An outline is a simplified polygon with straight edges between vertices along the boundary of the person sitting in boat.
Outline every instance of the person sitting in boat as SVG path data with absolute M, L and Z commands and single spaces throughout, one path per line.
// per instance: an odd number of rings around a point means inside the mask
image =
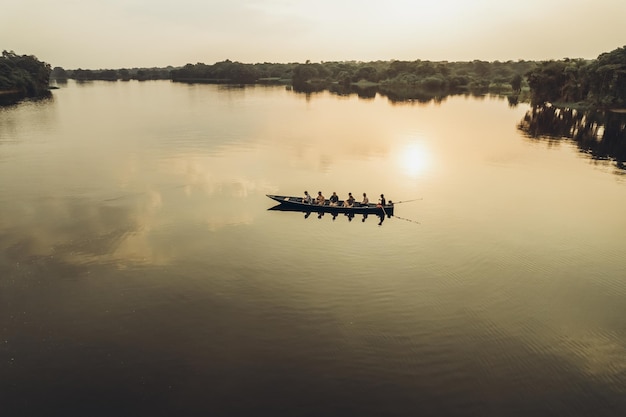
M 337 192 L 333 192 L 330 198 L 329 199 L 329 205 L 332 206 L 337 206 L 338 204 L 339 199 L 337 194 L 335 193 Z
M 362 206 L 367 206 L 369 204 L 369 200 L 366 194 L 367 193 L 363 193 L 363 199 L 361 203 Z
M 316 204 L 320 205 L 324 205 L 325 201 L 326 200 L 324 196 L 323 196 L 321 191 L 318 191 L 318 195 L 316 200 Z
M 381 193 L 379 201 L 377 205 L 377 207 L 384 207 L 386 205 L 386 201 L 383 193 L 382 195 Z
M 343 206 L 346 207 L 353 207 L 355 200 L 351 193 L 349 193 L 349 197 L 345 200 Z
M 312 198 L 309 194 L 308 191 L 304 191 L 304 196 L 302 200 L 302 203 L 308 204 L 312 204 Z

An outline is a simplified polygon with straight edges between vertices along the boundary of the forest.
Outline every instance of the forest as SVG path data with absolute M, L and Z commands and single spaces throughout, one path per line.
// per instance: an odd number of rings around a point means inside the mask
M 556 61 L 547 61 L 539 63 L 534 69 L 525 75 L 531 92 L 531 103 L 538 105 L 549 103 L 562 107 L 611 108 L 626 108 L 626 46 L 607 53 L 603 53 L 596 59 L 591 61 L 567 59 Z
M 31 55 L 19 55 L 4 50 L 0 59 L 0 94 L 33 97 L 48 94 L 50 77 L 59 83 L 71 78 L 80 81 L 101 80 L 112 81 L 169 79 L 175 82 L 239 84 L 283 84 L 297 92 L 308 93 L 327 90 L 337 94 L 356 94 L 367 99 L 381 93 L 393 101 L 415 100 L 420 101 L 437 100 L 451 94 L 464 94 L 483 95 L 489 93 L 507 96 L 512 105 L 526 100 L 535 105 L 550 104 L 563 107 L 607 109 L 608 108 L 626 108 L 626 47 L 622 47 L 589 60 L 568 58 L 546 61 L 484 61 L 478 60 L 459 62 L 418 60 L 410 61 L 338 61 L 314 63 L 261 63 L 249 64 L 226 60 L 212 64 L 190 63 L 181 67 L 104 69 L 96 70 L 83 69 L 67 70 L 60 67 L 53 68 Z
M 292 86 L 296 92 L 312 92 L 326 90 L 340 94 L 355 93 L 365 96 L 372 92 L 382 93 L 395 100 L 416 99 L 424 99 L 429 100 L 435 97 L 466 92 L 481 94 L 489 92 L 511 94 L 520 92 L 523 86 L 524 74 L 538 65 L 531 61 L 490 62 L 477 60 L 469 62 L 436 62 L 420 60 L 410 61 L 384 61 L 362 62 L 351 61 L 311 63 L 312 62 L 283 64 L 265 63 L 249 65 L 227 60 L 211 65 L 199 64 L 188 64 L 181 68 L 172 71 L 172 80 L 182 82 L 251 83 L 284 83 Z
M 481 95 L 489 93 L 507 96 L 512 104 L 522 101 L 529 101 L 535 105 L 549 103 L 560 106 L 584 108 L 626 108 L 626 46 L 613 51 L 601 54 L 597 59 L 592 60 L 564 58 L 560 60 L 538 61 L 489 61 L 476 60 L 464 62 L 432 61 L 425 60 L 403 61 L 399 60 L 363 62 L 357 61 L 338 61 L 314 63 L 261 63 L 249 64 L 228 60 L 212 64 L 198 63 L 181 67 L 105 70 L 67 70 L 57 67 L 52 71 L 52 78 L 58 79 L 95 80 L 138 80 L 169 79 L 176 82 L 238 84 L 276 83 L 290 86 L 297 92 L 309 93 L 326 90 L 339 94 L 357 94 L 363 97 L 372 97 L 379 93 L 394 101 L 414 100 L 427 101 L 453 94 L 468 94 Z
M 469 62 L 436 62 L 420 60 L 410 61 L 383 61 L 365 62 L 351 61 L 311 63 L 264 63 L 248 64 L 227 60 L 212 64 L 196 63 L 177 68 L 167 68 L 103 70 L 66 70 L 55 66 L 51 77 L 56 80 L 73 79 L 80 81 L 95 80 L 131 80 L 170 79 L 175 82 L 230 84 L 284 84 L 298 92 L 308 93 L 327 90 L 337 94 L 356 94 L 364 98 L 373 97 L 378 93 L 385 95 L 392 101 L 402 101 L 409 100 L 428 101 L 452 94 L 469 93 L 479 95 L 490 93 L 510 95 L 516 102 L 524 89 L 523 99 L 527 98 L 528 87 L 525 81 L 525 74 L 537 66 L 537 62 L 525 61 L 490 62 L 477 60 Z

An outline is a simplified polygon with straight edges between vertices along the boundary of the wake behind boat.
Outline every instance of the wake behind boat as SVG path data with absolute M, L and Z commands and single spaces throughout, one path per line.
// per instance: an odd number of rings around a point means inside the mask
M 269 195 L 266 196 L 279 203 L 281 207 L 296 211 L 311 212 L 339 213 L 346 214 L 372 214 L 382 216 L 393 216 L 394 209 L 394 205 L 390 202 L 384 206 L 373 203 L 365 205 L 355 202 L 351 207 L 344 207 L 344 201 L 340 200 L 335 204 L 331 204 L 327 199 L 323 205 L 313 203 L 309 204 L 304 202 L 302 197 L 293 196 Z

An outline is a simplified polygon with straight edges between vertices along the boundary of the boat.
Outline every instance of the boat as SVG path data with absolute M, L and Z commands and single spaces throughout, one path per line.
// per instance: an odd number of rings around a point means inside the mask
M 389 217 L 393 216 L 394 210 L 394 204 L 390 201 L 384 206 L 374 203 L 363 205 L 361 203 L 355 202 L 353 206 L 349 207 L 343 207 L 344 200 L 339 200 L 336 205 L 331 205 L 327 199 L 323 205 L 304 203 L 302 197 L 291 196 L 273 195 L 268 194 L 266 196 L 280 204 L 274 208 L 276 210 L 310 212 L 342 214 L 370 214 Z

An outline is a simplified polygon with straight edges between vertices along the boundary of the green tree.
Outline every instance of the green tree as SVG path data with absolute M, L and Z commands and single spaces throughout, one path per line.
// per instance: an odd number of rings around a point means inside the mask
M 57 67 L 59 66 L 53 68 L 51 73 L 50 78 L 58 80 L 66 80 L 68 77 L 67 71 L 61 67 Z
M 584 70 L 589 83 L 589 95 L 590 101 L 599 106 L 618 107 L 622 107 L 626 106 L 626 46 L 610 52 L 602 54 Z
M 511 82 L 511 87 L 514 92 L 518 93 L 522 90 L 521 89 L 523 78 L 520 74 L 516 74 L 512 77 Z
M 359 68 L 353 76 L 353 80 L 357 82 L 361 80 L 364 80 L 372 82 L 378 82 L 379 78 L 378 72 L 375 67 L 371 66 L 365 66 L 360 68 Z
M 483 78 L 487 78 L 490 76 L 491 72 L 491 66 L 489 62 L 479 60 L 476 60 L 472 61 L 474 73 Z
M 561 100 L 561 93 L 567 79 L 564 72 L 566 64 L 562 61 L 547 61 L 542 63 L 535 69 L 526 74 L 529 85 L 531 89 L 531 100 L 533 104 L 543 104 L 547 102 L 553 102 Z
M 312 64 L 301 64 L 294 67 L 293 71 L 293 75 L 292 82 L 295 84 L 302 84 L 310 81 L 318 77 L 319 75 L 318 69 Z

